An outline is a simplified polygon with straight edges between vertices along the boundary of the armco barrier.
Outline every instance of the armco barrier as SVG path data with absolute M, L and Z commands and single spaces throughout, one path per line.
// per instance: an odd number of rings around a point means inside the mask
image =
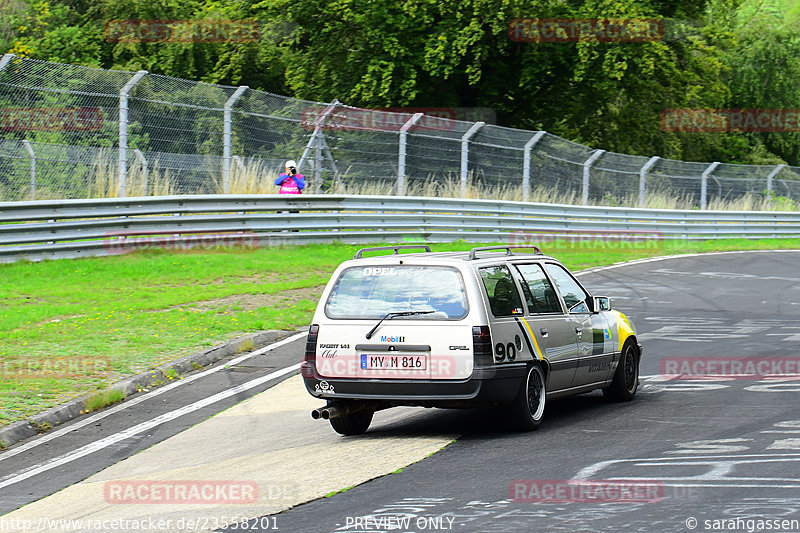
M 750 212 L 649 209 L 581 206 L 440 198 L 338 195 L 202 195 L 129 198 L 16 202 L 0 203 L 0 262 L 111 255 L 148 247 L 184 248 L 201 246 L 234 245 L 253 247 L 280 244 L 339 241 L 353 243 L 419 241 L 448 242 L 462 239 L 474 242 L 513 242 L 531 234 L 564 235 L 568 237 L 615 234 L 633 238 L 688 239 L 800 237 L 800 212 Z

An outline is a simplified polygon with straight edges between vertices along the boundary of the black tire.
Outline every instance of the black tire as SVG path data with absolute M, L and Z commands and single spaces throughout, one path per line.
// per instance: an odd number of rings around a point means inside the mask
M 515 429 L 522 431 L 529 431 L 537 429 L 543 419 L 546 401 L 546 383 L 544 373 L 541 366 L 534 363 L 528 370 L 524 380 L 522 381 L 518 395 L 511 407 L 511 421 Z
M 633 340 L 628 340 L 623 346 L 620 359 L 612 381 L 610 385 L 602 390 L 606 399 L 616 402 L 622 402 L 631 401 L 634 397 L 638 388 L 639 368 L 639 361 L 640 357 L 638 347 Z
M 329 420 L 332 427 L 337 433 L 348 436 L 364 434 L 369 427 L 373 417 L 374 411 L 366 409 L 357 412 L 336 417 Z

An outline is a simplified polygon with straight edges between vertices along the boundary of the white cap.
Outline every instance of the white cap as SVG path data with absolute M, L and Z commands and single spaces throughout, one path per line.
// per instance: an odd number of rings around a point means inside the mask
M 293 160 L 287 160 L 285 166 L 288 167 L 297 167 L 297 163 Z

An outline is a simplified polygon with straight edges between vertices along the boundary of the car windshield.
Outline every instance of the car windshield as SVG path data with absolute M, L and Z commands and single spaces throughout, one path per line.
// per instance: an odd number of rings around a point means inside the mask
M 433 311 L 427 314 L 399 317 L 395 319 L 431 320 L 460 319 L 467 315 L 467 299 L 461 274 L 455 268 L 436 266 L 395 265 L 391 266 L 369 266 L 348 268 L 341 273 L 326 303 L 325 312 L 328 317 L 339 319 L 379 319 L 390 313 L 413 311 Z

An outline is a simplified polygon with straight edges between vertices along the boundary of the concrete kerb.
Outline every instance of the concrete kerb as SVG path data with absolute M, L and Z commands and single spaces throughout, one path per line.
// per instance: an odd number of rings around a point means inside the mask
M 15 422 L 0 429 L 0 450 L 87 413 L 87 400 L 98 392 L 121 391 L 126 399 L 141 391 L 163 385 L 171 381 L 169 376 L 187 374 L 234 355 L 255 350 L 283 339 L 298 332 L 295 331 L 264 331 L 253 334 L 242 336 L 222 344 L 158 366 L 152 369 L 117 382 L 106 389 L 82 396 L 53 407 L 34 415 L 28 420 Z

